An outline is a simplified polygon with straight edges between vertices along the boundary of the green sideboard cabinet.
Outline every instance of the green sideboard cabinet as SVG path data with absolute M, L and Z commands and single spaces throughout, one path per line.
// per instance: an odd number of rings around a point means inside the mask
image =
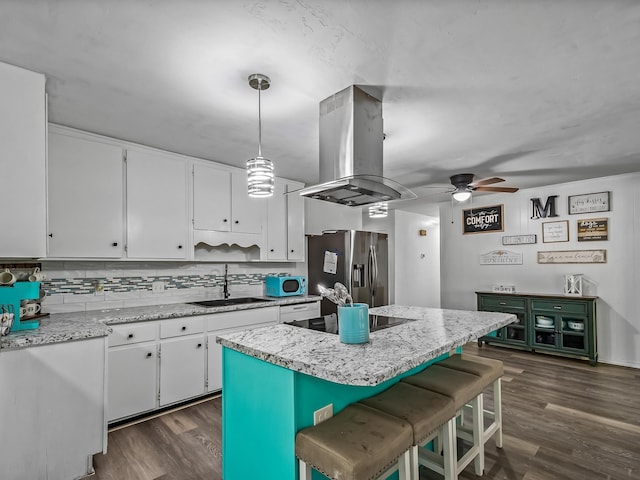
M 587 359 L 593 367 L 597 361 L 596 322 L 596 301 L 598 297 L 543 294 L 477 292 L 477 310 L 510 313 L 516 315 L 517 321 L 479 339 L 477 343 L 499 344 L 505 346 L 539 352 L 549 353 Z

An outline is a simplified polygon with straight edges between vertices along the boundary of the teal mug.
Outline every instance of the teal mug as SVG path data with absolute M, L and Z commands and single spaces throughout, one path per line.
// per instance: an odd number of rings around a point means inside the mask
M 339 338 L 342 343 L 349 344 L 360 344 L 369 342 L 369 326 L 368 305 L 363 303 L 355 303 L 352 305 L 338 306 L 338 328 Z

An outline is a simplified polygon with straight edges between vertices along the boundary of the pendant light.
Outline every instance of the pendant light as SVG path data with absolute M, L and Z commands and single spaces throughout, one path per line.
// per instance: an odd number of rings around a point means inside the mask
M 388 202 L 380 202 L 369 206 L 369 218 L 384 218 L 388 216 Z
M 260 91 L 270 88 L 270 79 L 266 75 L 258 74 L 253 74 L 248 77 L 249 85 L 258 91 L 258 155 L 247 162 L 248 195 L 251 197 L 268 197 L 273 195 L 274 189 L 274 170 L 273 163 L 269 159 L 262 157 L 261 142 L 261 100 Z

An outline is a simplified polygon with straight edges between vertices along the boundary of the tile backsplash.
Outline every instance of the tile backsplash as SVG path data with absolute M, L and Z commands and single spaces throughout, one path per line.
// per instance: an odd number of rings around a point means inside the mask
M 41 261 L 42 270 L 46 277 L 42 284 L 47 296 L 42 301 L 43 312 L 53 313 L 155 305 L 221 298 L 224 279 L 224 263 L 203 263 L 131 262 Z M 305 264 L 290 264 L 286 263 L 262 264 L 228 264 L 228 289 L 233 297 L 264 295 L 264 277 L 268 274 L 306 274 Z

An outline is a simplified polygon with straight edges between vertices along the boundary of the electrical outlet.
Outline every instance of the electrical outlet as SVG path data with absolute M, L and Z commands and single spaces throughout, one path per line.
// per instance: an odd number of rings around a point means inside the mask
M 332 417 L 333 415 L 333 404 L 329 404 L 315 411 L 314 412 L 314 426 Z
M 163 281 L 153 281 L 152 284 L 152 290 L 154 293 L 163 292 L 165 291 L 165 282 Z

